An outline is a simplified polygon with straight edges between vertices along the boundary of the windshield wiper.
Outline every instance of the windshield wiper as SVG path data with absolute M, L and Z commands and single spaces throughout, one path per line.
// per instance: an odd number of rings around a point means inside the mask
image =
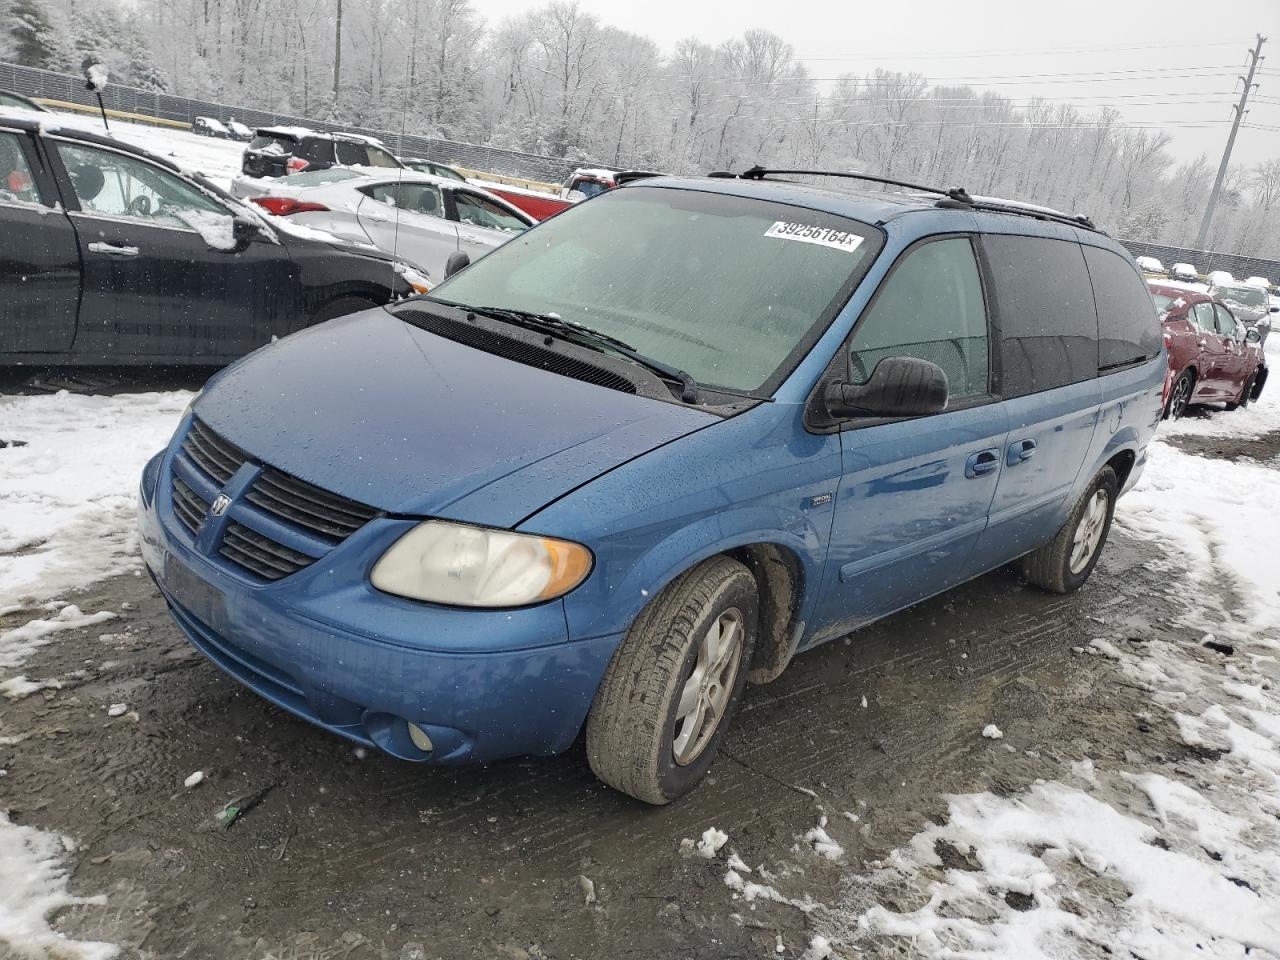
M 600 347 L 605 347 L 671 381 L 679 382 L 681 389 L 681 400 L 686 403 L 696 403 L 698 399 L 698 382 L 683 370 L 639 352 L 625 341 L 577 322 L 565 320 L 556 314 L 543 314 L 511 308 L 456 305 L 461 309 L 563 338 L 576 337 Z

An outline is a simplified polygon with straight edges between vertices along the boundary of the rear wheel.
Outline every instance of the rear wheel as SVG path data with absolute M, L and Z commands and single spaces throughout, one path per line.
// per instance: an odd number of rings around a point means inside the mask
M 1087 580 L 1096 565 L 1109 532 L 1118 493 L 1118 479 L 1111 467 L 1105 467 L 1094 479 L 1073 510 L 1069 518 L 1052 541 L 1018 561 L 1017 569 L 1029 582 L 1052 592 L 1065 594 L 1079 589 Z
M 1194 384 L 1194 377 L 1191 371 L 1187 370 L 1180 375 L 1170 393 L 1165 412 L 1165 419 L 1177 419 L 1183 416 L 1190 401 Z
M 355 296 L 347 296 L 338 298 L 323 305 L 316 310 L 313 316 L 313 322 L 319 323 L 378 306 L 378 304 L 367 298 Z
M 736 560 L 723 556 L 709 559 L 673 582 L 642 612 L 615 653 L 593 703 L 587 724 L 587 753 L 594 773 L 607 784 L 649 804 L 665 804 L 692 790 L 705 776 L 741 695 L 757 636 L 759 599 L 756 581 L 750 571 Z

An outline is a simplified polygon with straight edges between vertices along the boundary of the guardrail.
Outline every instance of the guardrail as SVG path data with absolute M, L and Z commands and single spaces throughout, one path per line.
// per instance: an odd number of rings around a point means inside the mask
M 190 125 L 196 116 L 208 116 L 224 122 L 234 119 L 252 128 L 279 125 L 301 126 L 325 132 L 347 131 L 375 137 L 400 156 L 411 156 L 539 183 L 559 184 L 578 166 L 597 165 L 481 145 L 413 135 L 402 136 L 397 132 L 335 123 L 212 102 L 109 83 L 102 96 L 109 117 L 115 114 L 159 125 Z M 97 101 L 85 87 L 83 77 L 8 63 L 0 63 L 0 87 L 35 99 L 57 101 L 60 109 L 97 111 Z
M 1119 240 L 1121 244 L 1134 256 L 1150 256 L 1156 258 L 1167 268 L 1178 262 L 1190 263 L 1203 275 L 1218 270 L 1229 271 L 1236 279 L 1246 279 L 1253 276 L 1265 277 L 1273 284 L 1280 282 L 1280 261 L 1248 257 L 1232 254 L 1130 240 Z

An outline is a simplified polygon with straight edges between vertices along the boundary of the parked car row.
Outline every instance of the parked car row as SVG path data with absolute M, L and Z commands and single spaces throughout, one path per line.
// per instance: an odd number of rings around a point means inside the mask
M 532 226 L 537 221 L 509 203 L 469 183 L 402 170 L 375 173 L 366 168 L 333 167 L 304 172 L 273 181 L 241 177 L 231 183 L 231 193 L 255 203 L 273 215 L 356 241 L 367 243 L 425 269 L 431 277 L 443 278 L 449 257 L 461 250 L 473 261 Z
M 1160 313 L 1168 361 L 1165 390 L 1165 417 L 1176 419 L 1183 415 L 1190 404 L 1202 402 L 1222 402 L 1232 411 L 1260 397 L 1267 380 L 1268 372 L 1259 331 L 1241 324 L 1227 304 L 1210 294 L 1156 281 L 1148 281 L 1152 296 Z
M 227 139 L 248 142 L 252 140 L 254 136 L 253 130 L 233 117 L 224 123 L 216 118 L 204 116 L 198 116 L 192 119 L 191 128 L 192 132 L 199 135 L 222 139 Z
M 255 212 L 202 177 L 185 173 L 167 160 L 119 140 L 65 122 L 47 132 L 28 111 L 0 109 L 0 362 L 7 365 L 192 363 L 222 365 L 274 339 L 318 322 L 429 289 L 421 273 L 369 245 L 356 246 L 320 232 L 307 232 Z

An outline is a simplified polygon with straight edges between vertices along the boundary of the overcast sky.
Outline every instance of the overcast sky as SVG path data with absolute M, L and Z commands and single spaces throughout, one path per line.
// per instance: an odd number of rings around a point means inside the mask
M 924 0 L 873 4 L 860 0 L 801 0 L 746 4 L 738 0 L 645 0 L 639 3 L 581 0 L 581 6 L 611 25 L 650 37 L 666 52 L 682 37 L 695 36 L 713 45 L 756 26 L 771 30 L 790 42 L 812 77 L 823 78 L 880 67 L 969 82 L 1022 101 L 1035 95 L 1071 103 L 1088 112 L 1103 104 L 1118 108 L 1127 122 L 1162 127 L 1174 138 L 1170 150 L 1181 160 L 1206 152 L 1216 166 L 1227 137 L 1232 104 L 1237 101 L 1247 53 L 1257 32 L 1269 37 L 1258 78 L 1262 84 L 1245 122 L 1270 126 L 1271 130 L 1241 128 L 1232 160 L 1251 164 L 1280 154 L 1280 0 L 1165 0 L 1143 4 L 1127 0 L 1081 0 L 1050 4 L 1037 0 Z M 537 0 L 472 0 L 476 9 L 493 24 L 538 5 Z

